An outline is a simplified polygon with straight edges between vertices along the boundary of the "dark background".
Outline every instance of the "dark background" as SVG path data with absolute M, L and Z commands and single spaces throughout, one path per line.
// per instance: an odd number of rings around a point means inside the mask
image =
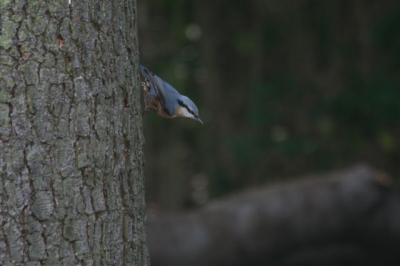
M 400 173 L 400 1 L 338 0 L 332 1 L 310 0 L 138 0 L 140 56 L 141 62 L 197 104 L 204 125 L 185 119 L 166 120 L 149 113 L 145 115 L 146 195 L 149 207 L 166 210 L 186 209 L 202 205 L 212 199 L 247 188 L 285 181 L 293 176 L 313 172 L 327 172 L 362 162 L 387 172 L 396 179 Z

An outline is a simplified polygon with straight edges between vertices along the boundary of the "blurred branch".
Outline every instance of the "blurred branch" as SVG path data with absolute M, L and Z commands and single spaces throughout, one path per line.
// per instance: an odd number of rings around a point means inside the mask
M 201 210 L 189 213 L 171 214 L 149 213 L 147 228 L 148 240 L 152 265 L 183 265 L 187 266 L 220 265 L 355 265 L 400 265 L 400 256 L 396 248 L 400 243 L 400 196 L 389 188 L 389 178 L 366 167 L 356 167 L 349 170 L 326 175 L 316 176 L 285 184 L 247 192 L 216 202 Z

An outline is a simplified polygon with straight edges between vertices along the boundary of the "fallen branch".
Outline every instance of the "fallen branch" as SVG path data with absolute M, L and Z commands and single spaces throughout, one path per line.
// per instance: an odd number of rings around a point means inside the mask
M 168 265 L 167 266 L 274 265 L 400 265 L 400 254 L 398 250 L 400 243 L 400 195 L 392 191 L 388 185 L 389 179 L 382 174 L 375 172 L 367 167 L 357 167 L 350 170 L 338 172 L 328 175 L 316 176 L 298 181 L 250 191 L 215 202 L 200 210 L 191 213 L 175 214 L 149 213 L 147 228 L 148 242 L 152 266 Z

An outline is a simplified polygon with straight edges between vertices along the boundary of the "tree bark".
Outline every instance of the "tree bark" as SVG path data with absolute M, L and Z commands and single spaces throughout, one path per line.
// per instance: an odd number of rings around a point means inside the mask
M 149 265 L 144 231 L 143 138 L 139 96 L 138 53 L 135 0 L 103 1 L 99 0 L 85 1 L 70 0 L 38 1 L 6 1 L 0 1 L 1 20 L 0 47 L 0 265 Z

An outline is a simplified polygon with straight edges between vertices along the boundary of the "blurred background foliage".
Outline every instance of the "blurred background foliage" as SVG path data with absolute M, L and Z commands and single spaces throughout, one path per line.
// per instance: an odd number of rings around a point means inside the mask
M 186 119 L 164 120 L 150 113 L 145 115 L 146 190 L 149 207 L 172 210 L 199 206 L 211 199 L 242 189 L 285 180 L 292 176 L 312 172 L 328 171 L 361 162 L 386 171 L 396 178 L 400 173 L 400 0 L 339 0 L 331 1 L 309 0 L 138 0 L 140 60 L 150 69 L 197 103 L 204 126 Z

